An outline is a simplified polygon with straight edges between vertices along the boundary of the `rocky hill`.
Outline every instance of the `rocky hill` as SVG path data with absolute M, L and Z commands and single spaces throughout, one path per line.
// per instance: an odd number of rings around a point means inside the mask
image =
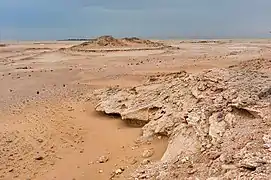
M 163 44 L 158 42 L 154 42 L 149 40 L 145 40 L 134 37 L 130 38 L 127 38 L 117 39 L 111 36 L 101 36 L 101 37 L 87 41 L 81 44 L 71 47 L 72 50 L 80 50 L 99 49 L 118 48 L 155 48 L 167 47 Z

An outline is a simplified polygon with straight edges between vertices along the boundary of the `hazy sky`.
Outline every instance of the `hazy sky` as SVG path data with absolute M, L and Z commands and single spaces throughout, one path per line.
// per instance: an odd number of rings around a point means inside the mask
M 0 0 L 0 25 L 1 39 L 25 40 L 40 39 L 38 40 L 60 39 L 72 37 L 91 37 L 108 34 L 116 36 L 135 36 L 151 38 L 168 38 L 172 37 L 189 38 L 209 38 L 246 37 L 250 38 L 255 37 L 271 37 L 271 4 L 271 0 Z

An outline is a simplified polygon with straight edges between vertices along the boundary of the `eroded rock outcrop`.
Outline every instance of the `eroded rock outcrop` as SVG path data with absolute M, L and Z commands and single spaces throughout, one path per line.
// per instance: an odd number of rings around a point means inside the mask
M 91 39 L 78 45 L 75 45 L 70 48 L 66 49 L 67 50 L 79 51 L 94 52 L 104 52 L 119 51 L 140 50 L 170 49 L 178 49 L 178 47 L 176 47 L 168 46 L 160 42 L 156 42 L 148 40 L 146 40 L 134 37 L 128 38 L 115 38 L 111 36 L 103 36 L 93 39 Z
M 229 69 L 212 69 L 196 75 L 191 75 L 184 72 L 162 75 L 152 76 L 146 84 L 138 87 L 127 89 L 112 88 L 98 91 L 95 93 L 100 100 L 95 110 L 104 112 L 108 114 L 119 114 L 123 120 L 135 125 L 142 126 L 143 133 L 142 138 L 147 139 L 152 137 L 158 134 L 170 137 L 168 148 L 160 162 L 146 165 L 138 170 L 133 176 L 143 179 L 155 178 L 160 179 L 185 179 L 190 177 L 223 179 L 240 178 L 257 178 L 270 179 L 271 167 L 270 141 L 263 142 L 263 137 L 270 137 L 271 113 L 271 76 L 256 71 Z

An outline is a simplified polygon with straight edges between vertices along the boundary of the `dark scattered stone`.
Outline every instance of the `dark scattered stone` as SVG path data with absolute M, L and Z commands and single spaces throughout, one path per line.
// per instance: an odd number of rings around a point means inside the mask
M 223 113 L 219 112 L 217 116 L 217 120 L 218 122 L 222 121 L 224 117 L 223 118 Z
M 19 67 L 15 69 L 33 69 L 30 67 L 24 66 L 26 67 Z
M 253 171 L 255 171 L 257 169 L 257 165 L 252 164 L 248 163 L 243 163 L 245 164 L 241 164 L 241 167 L 248 170 Z
M 41 92 L 37 91 L 37 95 L 38 94 Z
M 45 158 L 41 156 L 38 156 L 34 159 L 37 160 L 43 160 Z

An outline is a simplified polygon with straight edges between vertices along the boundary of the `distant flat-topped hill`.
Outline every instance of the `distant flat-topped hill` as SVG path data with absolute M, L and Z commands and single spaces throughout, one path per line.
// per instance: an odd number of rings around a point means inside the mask
M 77 45 L 71 47 L 70 50 L 83 51 L 117 51 L 134 50 L 138 50 L 159 49 L 166 48 L 170 47 L 162 43 L 158 42 L 154 42 L 149 40 L 142 39 L 135 37 L 127 38 L 120 38 L 118 39 L 111 36 L 102 36 L 95 39 L 92 39 L 81 44 Z

